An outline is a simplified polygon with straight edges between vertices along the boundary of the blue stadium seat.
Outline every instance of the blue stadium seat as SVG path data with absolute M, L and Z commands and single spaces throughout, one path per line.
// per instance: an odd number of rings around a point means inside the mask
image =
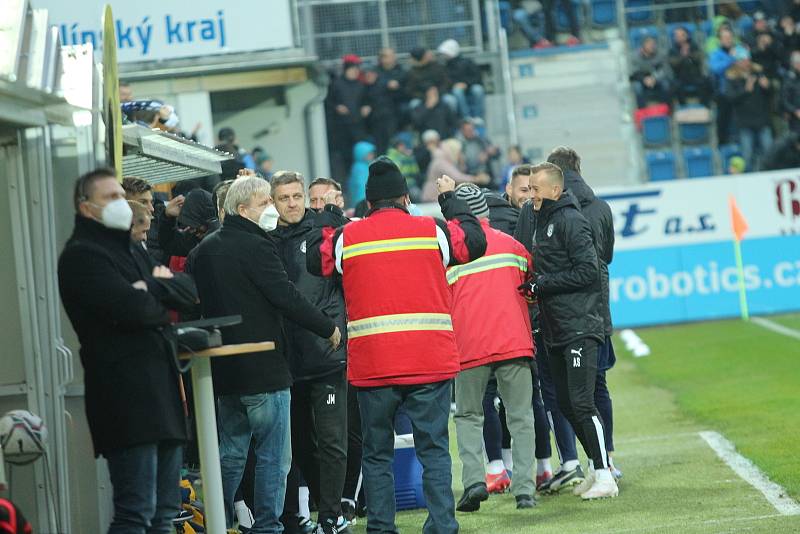
M 591 18 L 592 24 L 596 27 L 606 27 L 615 26 L 617 23 L 617 15 L 616 0 L 591 0 L 590 6 L 591 12 Z
M 656 116 L 654 117 L 647 117 L 642 120 L 642 129 L 643 141 L 646 146 L 662 146 L 670 144 L 671 140 L 670 116 Z
M 679 22 L 677 23 L 671 23 L 666 25 L 667 42 L 671 47 L 674 43 L 674 32 L 676 28 L 684 27 L 689 33 L 691 38 L 696 42 L 697 26 L 695 23 L 689 22 Z
M 693 148 L 684 148 L 683 153 L 684 160 L 686 167 L 687 178 L 694 178 L 711 176 L 714 174 L 713 165 L 713 155 L 710 147 L 695 147 Z
M 673 180 L 676 178 L 675 165 L 675 158 L 671 151 L 648 151 L 645 156 L 649 179 L 651 181 L 660 181 Z
M 727 174 L 730 161 L 734 156 L 742 156 L 741 150 L 739 146 L 735 144 L 728 144 L 719 146 L 719 150 L 720 158 L 722 166 L 723 173 Z
M 701 22 L 700 27 L 703 32 L 704 33 L 706 38 L 711 37 L 713 32 L 713 21 L 711 20 L 703 20 L 705 21 Z
M 643 10 L 627 13 L 626 16 L 627 22 L 634 25 L 639 24 L 647 24 L 653 21 L 653 10 Z M 625 0 L 625 7 L 628 8 L 653 7 L 653 0 Z
M 750 34 L 753 30 L 754 26 L 754 20 L 750 16 L 744 15 L 738 19 L 735 23 L 736 30 L 738 35 L 746 35 Z
M 560 1 L 557 8 L 556 25 L 557 31 L 564 32 L 570 31 L 569 19 Z M 571 0 L 576 14 L 579 27 L 583 25 L 583 17 L 581 0 Z
M 760 0 L 739 0 L 737 3 L 740 9 L 741 9 L 746 13 L 751 14 L 758 10 L 762 8 L 762 4 Z
M 679 137 L 682 143 L 689 144 L 703 144 L 708 143 L 710 135 L 710 123 L 679 123 L 678 124 Z M 678 108 L 678 110 L 683 110 L 693 108 L 704 108 L 704 106 L 697 104 L 691 104 Z
M 642 27 L 633 28 L 629 30 L 629 43 L 632 51 L 638 50 L 643 40 L 647 37 L 652 37 L 658 40 L 659 34 L 658 28 L 654 26 L 644 26 Z
M 512 27 L 512 12 L 511 5 L 509 1 L 502 0 L 498 2 L 499 6 L 500 22 L 502 27 L 510 34 Z

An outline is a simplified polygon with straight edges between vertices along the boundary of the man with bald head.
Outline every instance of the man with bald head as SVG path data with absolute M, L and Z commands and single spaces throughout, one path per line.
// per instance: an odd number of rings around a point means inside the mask
M 551 372 L 555 383 L 559 407 L 570 422 L 590 461 L 584 482 L 574 488 L 574 493 L 586 500 L 617 496 L 618 489 L 609 467 L 602 420 L 595 405 L 594 394 L 597 369 L 598 345 L 604 341 L 603 321 L 600 314 L 601 300 L 600 271 L 591 226 L 581 212 L 579 202 L 570 191 L 565 190 L 562 170 L 555 164 L 545 162 L 531 167 L 532 203 L 524 207 L 534 210 L 532 236 L 522 243 L 531 250 L 536 271 L 525 292 L 531 302 L 538 301 L 542 334 L 547 347 Z

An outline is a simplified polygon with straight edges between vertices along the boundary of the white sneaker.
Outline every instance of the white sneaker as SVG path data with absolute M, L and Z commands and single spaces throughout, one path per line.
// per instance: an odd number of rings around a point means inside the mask
M 573 488 L 573 495 L 580 496 L 591 488 L 595 482 L 595 470 L 591 467 L 587 469 L 587 474 L 584 480 L 578 485 Z
M 610 479 L 600 480 L 595 480 L 594 484 L 585 492 L 581 495 L 582 499 L 586 500 L 617 497 L 619 493 L 618 487 L 613 477 L 608 478 Z

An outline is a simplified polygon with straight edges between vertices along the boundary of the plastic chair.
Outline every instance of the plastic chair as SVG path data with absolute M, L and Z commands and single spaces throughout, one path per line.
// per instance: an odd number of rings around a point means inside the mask
M 657 39 L 659 38 L 659 32 L 656 26 L 645 26 L 641 27 L 633 28 L 629 30 L 629 43 L 632 51 L 638 50 L 645 38 L 650 37 Z
M 566 32 L 570 31 L 569 18 L 563 8 L 561 3 L 559 2 L 557 7 L 556 26 L 557 30 L 561 32 Z M 575 11 L 579 27 L 583 26 L 583 20 L 582 5 L 580 0 L 571 0 L 571 2 Z
M 713 165 L 713 156 L 710 147 L 695 147 L 693 148 L 687 148 L 683 150 L 683 155 L 686 168 L 687 178 L 695 178 L 712 176 L 714 174 Z
M 617 17 L 616 0 L 591 0 L 590 8 L 591 10 L 591 21 L 593 26 L 602 28 L 614 26 L 617 24 Z
M 676 179 L 675 162 L 675 158 L 671 151 L 653 151 L 646 153 L 645 157 L 649 179 L 651 181 L 665 181 Z
M 630 12 L 626 14 L 626 19 L 629 24 L 647 24 L 653 21 L 653 10 L 643 10 L 641 11 Z M 653 7 L 653 0 L 625 0 L 625 7 L 628 8 Z
M 669 116 L 655 116 L 653 117 L 647 117 L 642 120 L 642 129 L 643 141 L 646 146 L 664 146 L 670 144 L 671 140 L 671 122 Z

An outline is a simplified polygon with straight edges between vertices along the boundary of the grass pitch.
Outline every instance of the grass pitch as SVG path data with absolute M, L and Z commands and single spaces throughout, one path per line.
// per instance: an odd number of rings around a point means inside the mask
M 539 506 L 532 510 L 516 511 L 511 494 L 491 496 L 478 513 L 456 513 L 463 534 L 576 533 L 676 532 L 687 533 L 756 532 L 776 533 L 800 532 L 800 516 L 781 516 L 763 496 L 722 462 L 697 433 L 703 430 L 716 430 L 734 442 L 739 452 L 756 463 L 772 480 L 782 485 L 797 501 L 800 490 L 800 342 L 742 321 L 725 321 L 637 330 L 638 335 L 653 349 L 650 357 L 634 359 L 617 339 L 618 365 L 608 374 L 615 412 L 615 462 L 624 474 L 617 499 L 586 503 L 570 494 L 539 497 Z M 400 512 L 396 521 L 403 533 L 421 533 L 426 511 Z M 455 431 L 451 424 L 451 450 L 454 464 L 453 486 L 457 500 L 461 494 L 460 469 L 455 443 Z M 800 315 L 771 318 L 787 327 L 800 329 Z M 352 530 L 356 533 L 366 532 L 364 518 Z

